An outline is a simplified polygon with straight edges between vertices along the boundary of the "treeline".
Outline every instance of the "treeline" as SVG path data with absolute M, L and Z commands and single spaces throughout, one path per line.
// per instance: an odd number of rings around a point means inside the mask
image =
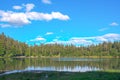
M 60 57 L 73 57 L 94 56 L 103 57 L 101 56 L 106 56 L 119 57 L 120 59 L 120 41 L 112 42 L 104 42 L 98 45 L 91 45 L 86 47 L 86 46 L 77 47 L 73 45 L 68 45 L 52 44 L 43 44 L 39 45 L 29 46 L 26 44 L 13 39 L 9 37 L 8 37 L 7 37 L 4 33 L 0 34 L 0 57 L 17 57 L 21 56 L 32 57 L 53 57 L 51 56 Z

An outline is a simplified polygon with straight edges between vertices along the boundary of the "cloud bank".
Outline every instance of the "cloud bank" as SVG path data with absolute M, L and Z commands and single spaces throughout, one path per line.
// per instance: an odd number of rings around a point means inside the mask
M 56 44 L 54 43 L 61 44 L 69 45 L 72 44 L 78 46 L 85 46 L 93 44 L 98 44 L 104 42 L 109 42 L 120 41 L 120 34 L 113 33 L 110 33 L 100 36 L 84 37 L 73 37 L 68 40 L 63 40 L 65 41 L 61 40 L 55 39 L 54 40 L 50 42 L 46 42 L 46 44 Z

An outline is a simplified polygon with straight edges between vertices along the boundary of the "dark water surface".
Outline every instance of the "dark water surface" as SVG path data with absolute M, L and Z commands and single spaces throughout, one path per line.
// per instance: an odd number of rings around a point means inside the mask
M 78 72 L 94 71 L 105 70 L 120 70 L 120 59 L 100 59 L 84 58 L 46 58 L 48 59 L 44 58 L 17 58 L 16 59 L 10 58 L 1 58 L 0 61 L 0 73 L 8 74 L 17 72 L 30 71 L 35 71 L 33 70 L 38 71 L 61 71 Z

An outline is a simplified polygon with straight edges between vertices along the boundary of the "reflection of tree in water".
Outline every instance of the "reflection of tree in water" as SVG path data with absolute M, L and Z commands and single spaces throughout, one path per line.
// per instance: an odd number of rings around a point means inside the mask
M 4 71 L 9 70 L 19 70 L 23 69 L 22 70 L 26 68 L 31 66 L 36 67 L 43 67 L 41 68 L 48 67 L 54 67 L 56 69 L 62 69 L 66 68 L 69 69 L 73 69 L 77 66 L 83 67 L 87 66 L 91 68 L 106 69 L 116 69 L 116 70 L 120 69 L 120 59 L 106 59 L 98 61 L 54 61 L 50 59 L 44 59 L 46 58 L 39 59 L 35 58 L 31 59 L 30 58 L 24 59 L 13 59 L 7 58 L 9 59 L 0 59 L 0 70 Z

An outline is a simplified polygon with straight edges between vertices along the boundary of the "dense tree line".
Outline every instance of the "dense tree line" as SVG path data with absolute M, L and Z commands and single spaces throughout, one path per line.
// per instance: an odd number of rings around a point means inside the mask
M 53 56 L 60 57 L 73 57 L 90 56 L 100 56 L 98 57 L 107 56 L 120 57 L 120 41 L 110 42 L 104 42 L 98 45 L 94 45 L 86 46 L 77 47 L 73 45 L 68 45 L 52 44 L 43 44 L 39 45 L 29 46 L 26 44 L 13 39 L 9 37 L 8 37 L 7 37 L 4 33 L 0 34 L 0 57 L 10 57 L 23 56 L 30 57 L 28 56 L 35 57 L 47 57 L 45 56 L 49 57 Z

